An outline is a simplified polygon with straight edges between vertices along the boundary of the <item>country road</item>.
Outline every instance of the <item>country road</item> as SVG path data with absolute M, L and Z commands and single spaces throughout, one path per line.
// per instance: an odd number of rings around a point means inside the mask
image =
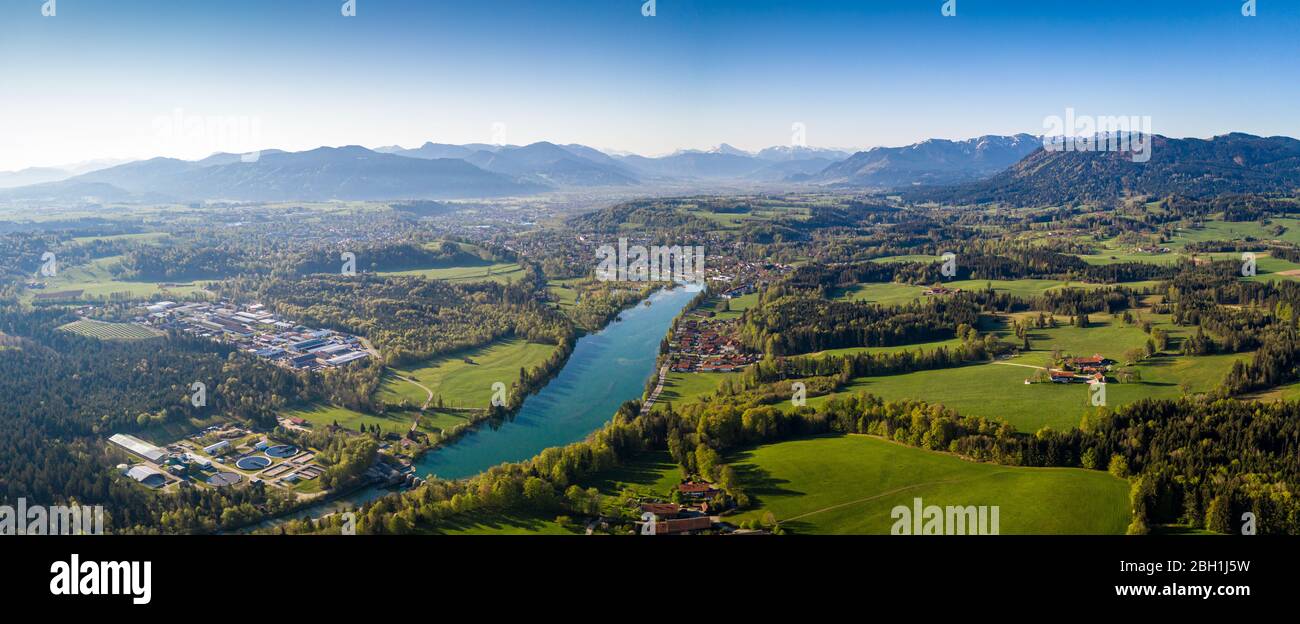
M 427 396 L 425 403 L 420 407 L 421 411 L 426 410 L 434 398 L 434 392 L 426 386 L 411 378 L 398 374 L 397 377 L 402 380 L 412 384 L 422 389 L 426 392 Z

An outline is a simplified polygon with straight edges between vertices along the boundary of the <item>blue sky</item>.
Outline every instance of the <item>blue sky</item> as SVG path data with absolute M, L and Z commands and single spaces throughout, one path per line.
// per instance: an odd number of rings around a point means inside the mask
M 657 0 L 655 17 L 641 15 L 642 0 L 357 0 L 357 17 L 340 16 L 341 0 L 57 0 L 55 18 L 40 15 L 44 0 L 0 0 L 0 170 L 109 157 L 202 156 L 213 151 L 354 144 L 368 145 L 546 140 L 654 154 L 727 142 L 748 149 L 790 143 L 792 123 L 804 123 L 810 145 L 845 147 L 906 144 L 931 137 L 962 138 L 986 134 L 1042 131 L 1044 118 L 1074 108 L 1080 115 L 1150 115 L 1155 132 L 1175 136 L 1209 136 L 1230 131 L 1300 136 L 1295 110 L 1300 93 L 1300 1 L 1257 0 L 1257 17 L 1241 16 L 1242 0 L 958 0 L 956 17 L 941 16 L 942 0 Z M 243 131 L 219 132 L 230 121 L 243 121 Z

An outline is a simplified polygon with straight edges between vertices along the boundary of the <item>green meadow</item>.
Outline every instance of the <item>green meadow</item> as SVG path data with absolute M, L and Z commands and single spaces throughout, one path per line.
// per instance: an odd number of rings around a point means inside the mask
M 1049 291 L 1067 288 L 1082 288 L 1089 289 L 1104 288 L 1112 285 L 1042 279 L 994 280 L 971 279 L 950 281 L 942 283 L 947 288 L 967 290 L 982 290 L 991 287 L 998 292 L 1024 298 L 1038 297 Z M 926 297 L 923 293 L 926 287 L 915 285 L 889 282 L 887 283 L 864 283 L 837 290 L 831 294 L 832 298 L 853 301 L 862 301 L 888 306 L 905 304 Z M 1158 281 L 1142 281 L 1120 284 L 1126 287 L 1140 290 L 1158 285 Z
M 665 379 L 665 386 L 658 399 L 659 403 L 670 402 L 677 404 L 694 401 L 703 396 L 712 395 L 724 379 L 739 377 L 739 372 L 725 373 L 692 373 L 670 372 Z
M 918 496 L 925 505 L 998 506 L 1000 534 L 1123 534 L 1129 521 L 1129 484 L 1104 472 L 1069 468 L 1026 468 L 971 462 L 949 454 L 919 449 L 868 436 L 853 435 L 817 437 L 765 445 L 728 456 L 755 507 L 729 519 L 732 523 L 772 514 L 782 527 L 797 533 L 826 534 L 889 534 L 894 521 L 890 510 L 899 505 L 910 507 Z
M 522 512 L 513 512 L 475 511 L 456 515 L 440 521 L 438 527 L 427 533 L 442 535 L 565 535 L 581 534 L 584 530 L 581 526 L 566 528 L 556 523 L 554 516 L 548 517 L 538 514 L 529 514 Z
M 667 451 L 647 451 L 636 456 L 634 460 L 617 467 L 602 471 L 580 483 L 583 488 L 595 487 L 605 497 L 617 497 L 624 489 L 629 489 L 642 495 L 668 499 L 673 489 L 681 482 L 683 475 L 680 468 L 672 459 Z
M 1092 410 L 1090 390 L 1086 384 L 1023 383 L 1039 368 L 1048 366 L 1052 351 L 1059 348 L 1064 354 L 1083 356 L 1098 353 L 1121 362 L 1127 350 L 1145 345 L 1148 336 L 1140 328 L 1094 317 L 1092 326 L 1085 328 L 1068 326 L 1030 331 L 1032 350 L 1006 360 L 895 375 L 855 378 L 837 394 L 867 392 L 888 400 L 917 399 L 944 405 L 960 413 L 1007 421 L 1021 431 L 1032 432 L 1044 426 L 1065 430 L 1078 425 L 1083 415 Z M 1251 353 L 1203 356 L 1160 355 L 1141 361 L 1136 367 L 1142 381 L 1124 384 L 1112 382 L 1106 385 L 1106 406 L 1116 407 L 1147 398 L 1177 398 L 1185 394 L 1184 383 L 1192 393 L 1203 393 L 1217 387 L 1235 360 L 1249 361 Z M 1155 326 L 1171 332 L 1170 351 L 1177 350 L 1177 341 L 1187 330 L 1169 325 L 1167 316 L 1145 314 Z M 809 405 L 818 406 L 829 400 L 835 394 L 808 399 Z
M 571 308 L 577 305 L 579 291 L 573 286 L 580 279 L 568 279 L 564 280 L 552 280 L 548 281 L 547 288 L 548 292 L 554 297 L 557 303 L 557 307 L 561 309 Z
M 117 280 L 110 271 L 110 267 L 120 263 L 121 256 L 110 256 L 94 260 L 84 265 L 66 267 L 58 266 L 57 275 L 50 277 L 36 277 L 47 284 L 43 290 L 28 290 L 25 297 L 28 302 L 34 299 L 36 294 L 78 290 L 84 291 L 81 297 L 108 297 L 116 295 L 134 299 L 149 299 L 155 295 L 178 298 L 192 294 L 207 294 L 201 287 L 207 282 L 196 282 L 174 287 L 164 288 L 156 282 Z
M 485 263 L 480 264 L 446 267 L 415 269 L 396 271 L 379 271 L 380 275 L 407 276 L 418 276 L 430 279 L 465 283 L 491 281 L 502 283 L 512 280 L 518 280 L 524 275 L 524 269 L 517 263 Z
M 341 407 L 319 403 L 282 410 L 279 414 L 286 417 L 297 417 L 308 421 L 316 428 L 323 428 L 335 423 L 342 427 L 351 431 L 359 431 L 363 423 L 368 429 L 377 426 L 385 433 L 394 433 L 403 434 L 409 431 L 416 418 L 420 419 L 419 430 L 429 433 L 437 433 L 468 422 L 466 417 L 448 412 L 431 410 L 422 415 L 416 410 L 389 411 L 383 415 L 367 414 Z
M 394 367 L 384 376 L 378 397 L 394 404 L 403 399 L 416 408 L 423 405 L 428 396 L 425 390 L 401 378 L 411 378 L 442 398 L 443 406 L 451 408 L 487 408 L 490 404 L 493 383 L 502 382 L 508 387 L 518 380 L 520 368 L 530 369 L 545 362 L 557 347 L 553 345 L 531 343 L 521 339 L 507 339 L 485 346 L 439 357 L 412 365 Z M 437 405 L 436 397 L 432 405 Z

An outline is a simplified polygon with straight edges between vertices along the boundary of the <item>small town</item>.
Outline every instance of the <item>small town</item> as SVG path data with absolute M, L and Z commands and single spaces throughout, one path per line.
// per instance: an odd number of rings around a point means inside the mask
M 711 313 L 698 311 L 689 315 L 678 323 L 670 341 L 671 367 L 672 372 L 735 372 L 761 359 L 761 354 L 747 352 L 734 336 L 739 320 L 712 320 L 703 315 Z

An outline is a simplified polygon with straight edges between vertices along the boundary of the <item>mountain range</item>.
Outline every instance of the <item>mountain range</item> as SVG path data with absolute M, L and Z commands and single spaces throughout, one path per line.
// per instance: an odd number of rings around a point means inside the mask
M 1135 194 L 1177 193 L 1203 195 L 1225 192 L 1288 192 L 1300 188 L 1300 141 L 1286 137 L 1259 137 L 1237 133 L 1206 139 L 1173 139 L 1154 135 L 1151 161 L 1139 164 L 1124 152 L 1044 151 L 1042 139 L 1031 135 L 987 136 L 961 141 L 934 139 L 903 147 L 879 147 L 853 153 L 830 149 L 789 146 L 750 152 L 724 144 L 708 150 L 685 150 L 658 157 L 607 153 L 584 145 L 541 142 L 526 145 L 450 144 L 426 143 L 416 148 L 323 147 L 299 152 L 265 150 L 255 158 L 221 152 L 198 161 L 156 158 L 83 171 L 29 169 L 0 176 L 17 188 L 0 188 L 0 200 L 203 201 L 425 200 L 524 195 L 559 189 L 726 182 L 758 184 L 786 183 L 810 187 L 904 190 L 909 199 L 964 204 L 999 202 L 1020 205 L 1107 201 Z
M 1155 135 L 1150 136 L 1150 159 L 1145 162 L 1135 162 L 1131 151 L 1053 151 L 1038 149 L 1006 169 L 984 180 L 943 187 L 917 188 L 906 195 L 909 199 L 954 204 L 975 204 L 997 202 L 1021 206 L 1097 203 L 1113 204 L 1129 196 L 1165 196 L 1176 194 L 1191 197 L 1205 197 L 1227 193 L 1294 193 L 1300 190 L 1300 141 L 1289 137 L 1260 137 L 1238 132 L 1205 139 L 1178 139 Z
M 77 175 L 121 164 L 128 161 L 117 159 L 96 160 L 50 167 L 31 167 L 16 171 L 0 172 L 0 189 L 11 188 L 64 180 Z
M 1042 145 L 1042 139 L 1028 134 L 1020 134 L 1012 136 L 987 136 L 961 141 L 933 139 L 903 147 L 880 147 L 860 152 L 823 170 L 808 180 L 833 185 L 875 187 L 885 189 L 921 184 L 947 184 L 984 178 L 997 173 L 1016 163 Z

